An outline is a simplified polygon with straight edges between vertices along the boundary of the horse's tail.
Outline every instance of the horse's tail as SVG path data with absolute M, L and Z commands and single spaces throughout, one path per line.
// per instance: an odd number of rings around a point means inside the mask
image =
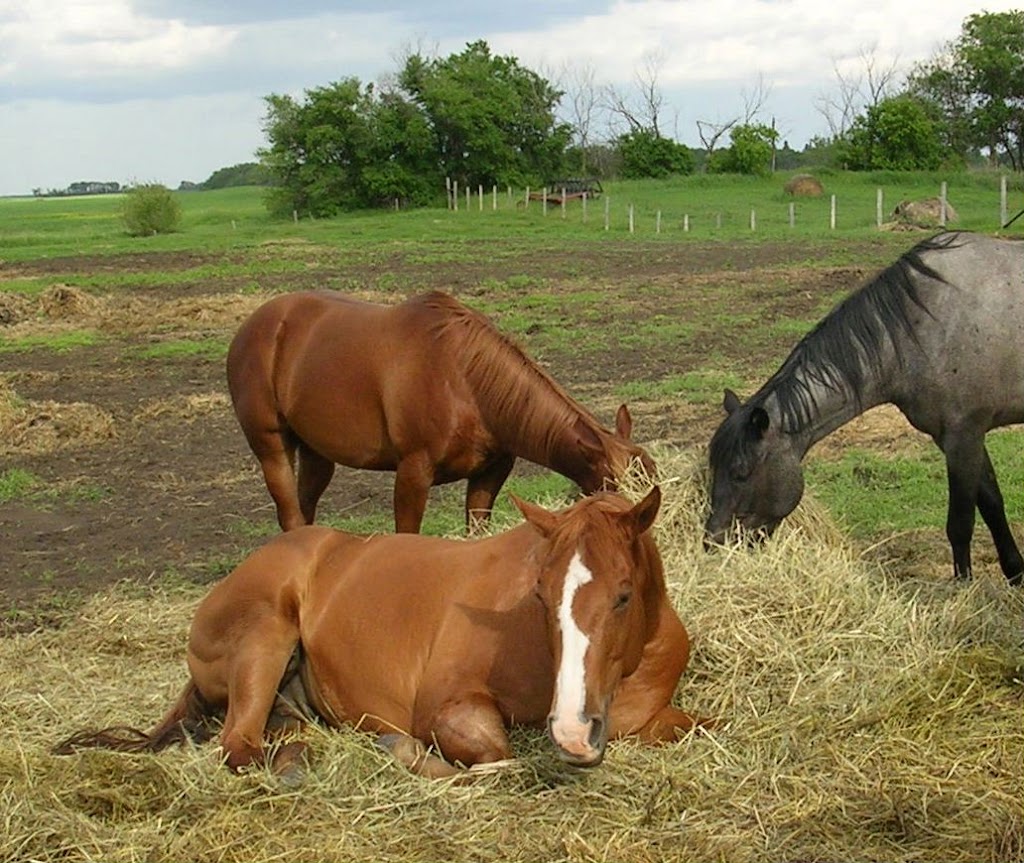
M 194 682 L 190 680 L 178 700 L 158 725 L 148 732 L 128 726 L 112 726 L 97 730 L 85 730 L 76 733 L 54 746 L 53 753 L 67 756 L 82 748 L 98 748 L 124 752 L 155 752 L 185 741 L 204 742 L 212 736 L 211 720 L 214 714 L 210 707 L 200 694 Z

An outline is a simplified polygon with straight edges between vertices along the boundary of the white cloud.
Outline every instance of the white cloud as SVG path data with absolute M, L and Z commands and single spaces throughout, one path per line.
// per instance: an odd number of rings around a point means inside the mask
M 87 2 L 6 4 L 0 8 L 0 39 L 6 54 L 4 77 L 23 84 L 37 78 L 52 80 L 128 76 L 164 70 L 185 69 L 216 57 L 230 46 L 237 32 L 229 27 L 205 25 L 191 26 L 181 20 L 146 17 L 135 12 L 129 0 L 87 0 Z
M 959 35 L 963 19 L 980 10 L 973 0 L 601 0 L 522 1 L 519 5 L 372 0 L 253 0 L 243 7 L 237 0 L 0 0 L 0 195 L 82 179 L 148 178 L 176 184 L 181 179 L 202 179 L 216 167 L 249 159 L 261 142 L 262 97 L 272 92 L 293 94 L 352 75 L 368 81 L 397 70 L 406 45 L 446 55 L 485 38 L 497 54 L 513 55 L 543 74 L 556 76 L 566 63 L 592 66 L 598 81 L 628 90 L 648 57 L 659 57 L 658 78 L 673 131 L 692 146 L 696 120 L 734 116 L 760 79 L 770 92 L 766 112 L 778 117 L 783 134 L 797 147 L 826 128 L 814 107 L 815 97 L 836 87 L 835 66 L 850 74 L 862 73 L 865 50 L 884 68 L 896 60 L 904 71 Z M 985 12 L 1019 8 L 1021 0 L 986 0 Z M 141 132 L 128 124 L 146 126 L 145 141 L 135 140 Z

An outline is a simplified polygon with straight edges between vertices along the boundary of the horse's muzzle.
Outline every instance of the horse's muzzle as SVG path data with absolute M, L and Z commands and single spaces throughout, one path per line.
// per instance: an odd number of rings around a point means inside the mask
M 607 742 L 607 722 L 603 717 L 595 715 L 587 716 L 580 715 L 578 723 L 571 723 L 567 729 L 565 722 L 558 722 L 554 716 L 548 716 L 548 734 L 554 745 L 558 756 L 562 761 L 573 766 L 584 768 L 596 767 L 602 762 Z

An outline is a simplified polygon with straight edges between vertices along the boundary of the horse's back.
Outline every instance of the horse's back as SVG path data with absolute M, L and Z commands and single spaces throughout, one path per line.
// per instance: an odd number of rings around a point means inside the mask
M 281 419 L 293 433 L 315 451 L 334 462 L 362 468 L 393 470 L 402 452 L 429 436 L 435 423 L 441 430 L 450 426 L 445 397 L 459 385 L 451 354 L 436 336 L 438 322 L 447 312 L 418 298 L 391 306 L 360 301 L 332 292 L 305 292 L 280 296 L 261 307 L 240 327 L 228 355 L 228 380 L 234 406 L 243 428 L 275 428 Z
M 322 567 L 305 600 L 301 628 L 313 700 L 338 720 L 356 722 L 367 715 L 383 729 L 390 724 L 409 731 L 424 682 L 433 675 L 453 673 L 456 685 L 487 687 L 487 675 L 495 669 L 496 638 L 508 638 L 510 628 L 531 639 L 537 649 L 547 650 L 544 631 L 528 613 L 525 617 L 514 611 L 533 588 L 522 563 L 530 529 L 521 529 L 484 540 L 454 540 L 410 534 L 367 537 L 363 541 L 341 544 L 323 557 Z M 529 644 L 512 654 L 533 661 Z
M 934 435 L 966 423 L 988 428 L 1024 421 L 1024 343 L 1020 340 L 1024 327 L 1024 243 L 968 233 L 951 233 L 937 237 L 920 259 L 942 279 L 920 278 L 923 309 L 918 315 L 913 335 L 919 349 L 905 352 L 908 367 L 904 392 L 898 404 L 914 425 Z

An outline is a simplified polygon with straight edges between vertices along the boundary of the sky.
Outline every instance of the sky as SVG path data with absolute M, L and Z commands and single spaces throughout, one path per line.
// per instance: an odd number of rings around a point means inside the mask
M 481 38 L 496 54 L 511 56 L 563 87 L 586 70 L 627 98 L 635 96 L 637 76 L 653 69 L 662 98 L 662 131 L 691 146 L 699 146 L 697 120 L 718 125 L 741 114 L 759 93 L 763 96 L 759 122 L 774 122 L 783 140 L 800 150 L 812 136 L 829 133 L 821 101 L 837 95 L 840 77 L 849 82 L 863 76 L 869 59 L 877 69 L 907 70 L 957 37 L 968 14 L 1023 8 L 1024 0 L 985 0 L 984 5 L 954 0 L 515 0 L 481 3 L 470 0 L 117 0 L 0 0 L 0 195 L 30 194 L 33 189 L 62 188 L 75 181 L 159 182 L 173 188 L 183 181 L 201 182 L 219 168 L 254 160 L 264 138 L 265 95 L 288 94 L 301 99 L 304 91 L 352 76 L 371 83 L 397 71 L 408 52 L 446 56 Z

